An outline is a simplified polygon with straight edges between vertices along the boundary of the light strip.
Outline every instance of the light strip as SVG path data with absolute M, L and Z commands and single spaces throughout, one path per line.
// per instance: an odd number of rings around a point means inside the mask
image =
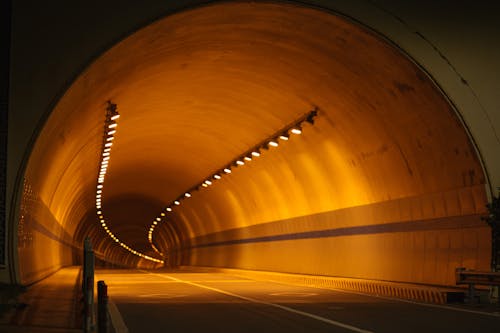
M 151 261 L 163 264 L 165 262 L 160 259 L 154 258 L 131 248 L 126 244 L 120 241 L 119 238 L 114 235 L 105 222 L 104 214 L 102 208 L 102 195 L 105 179 L 105 175 L 108 171 L 108 167 L 111 155 L 111 147 L 115 138 L 114 135 L 116 134 L 118 125 L 116 121 L 120 116 L 116 110 L 116 105 L 108 101 L 108 106 L 106 109 L 106 117 L 104 129 L 104 136 L 101 157 L 101 165 L 97 180 L 96 193 L 96 210 L 101 226 L 113 241 L 117 243 L 123 248 L 129 252 L 142 258 Z
M 174 207 L 180 205 L 182 200 L 191 197 L 194 192 L 206 188 L 213 184 L 213 181 L 221 179 L 223 175 L 227 176 L 232 173 L 231 166 L 240 167 L 246 164 L 242 161 L 252 161 L 252 157 L 259 157 L 263 151 L 267 150 L 271 147 L 279 147 L 279 139 L 285 142 L 290 139 L 289 132 L 298 135 L 302 134 L 303 125 L 309 124 L 314 125 L 314 119 L 318 114 L 319 108 L 314 106 L 314 109 L 303 115 L 293 122 L 289 124 L 247 151 L 239 156 L 223 168 L 214 173 L 209 177 L 205 178 L 201 183 L 184 192 L 185 194 L 172 201 L 163 211 L 172 212 Z M 153 243 L 153 236 L 155 228 L 165 215 L 166 214 L 162 211 L 159 217 L 152 223 L 148 232 L 148 240 L 154 251 L 163 256 L 163 255 Z

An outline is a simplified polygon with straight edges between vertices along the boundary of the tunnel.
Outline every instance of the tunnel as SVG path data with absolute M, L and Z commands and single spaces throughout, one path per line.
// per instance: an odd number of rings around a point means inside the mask
M 32 145 L 22 179 L 18 181 L 17 272 L 21 284 L 33 283 L 64 266 L 80 263 L 84 238 L 90 238 L 100 264 L 141 268 L 192 266 L 217 267 L 446 286 L 455 285 L 455 267 L 489 270 L 491 257 L 490 228 L 479 218 L 486 213 L 487 179 L 476 146 L 458 111 L 430 74 L 394 43 L 360 23 L 338 13 L 304 5 L 281 2 L 222 2 L 189 8 L 161 18 L 128 35 L 93 60 L 68 87 L 44 121 Z M 112 109 L 118 116 L 102 192 L 98 185 Z M 300 135 L 291 131 L 300 125 Z

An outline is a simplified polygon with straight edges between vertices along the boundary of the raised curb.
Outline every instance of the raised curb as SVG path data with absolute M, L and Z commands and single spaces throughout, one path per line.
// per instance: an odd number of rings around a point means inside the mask
M 353 291 L 380 296 L 411 300 L 416 301 L 437 304 L 447 304 L 448 294 L 452 292 L 456 293 L 459 289 L 446 288 L 400 283 L 372 280 L 348 278 L 307 275 L 261 271 L 237 269 L 208 267 L 201 267 L 204 269 L 236 275 L 253 279 L 284 283 L 296 285 L 329 289 L 339 289 Z

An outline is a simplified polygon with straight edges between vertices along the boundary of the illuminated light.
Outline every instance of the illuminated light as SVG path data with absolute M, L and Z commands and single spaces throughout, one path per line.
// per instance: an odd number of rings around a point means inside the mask
M 115 120 L 119 118 L 121 116 L 118 114 L 114 114 L 116 115 L 113 115 L 110 119 L 114 121 Z
M 103 160 L 101 163 L 101 166 L 106 166 L 106 168 L 109 163 L 108 160 L 103 161 L 105 160 Z
M 244 160 L 249 161 L 253 160 L 252 159 L 250 156 L 246 156 L 245 155 Z
M 95 196 L 97 197 L 95 198 L 101 198 L 101 195 L 99 194 Z
M 97 211 L 97 214 L 100 215 L 103 213 L 101 211 Z
M 289 140 L 289 136 L 287 134 L 283 134 L 281 135 L 280 135 L 279 139 L 280 137 L 280 139 L 285 141 Z
M 97 188 L 102 189 L 103 187 L 103 185 L 97 185 Z
M 221 176 L 217 174 L 216 173 L 213 177 L 213 178 L 218 180 L 221 179 Z
M 104 157 L 109 156 L 110 156 L 110 153 L 108 152 L 107 152 L 103 153 L 103 155 Z
M 156 217 L 156 221 L 161 221 L 161 218 L 158 217 L 157 219 Z
M 212 182 L 209 180 L 207 180 L 203 183 L 207 185 L 212 185 Z
M 169 212 L 173 211 L 172 210 L 172 208 L 168 207 L 165 209 Z
M 223 171 L 228 174 L 232 173 L 230 172 L 232 171 L 228 168 L 224 168 L 224 170 Z
M 105 147 L 110 147 L 114 144 L 111 142 L 109 142 L 105 144 Z
M 188 192 L 186 192 L 185 195 L 185 197 L 190 198 L 192 195 Z
M 251 156 L 259 157 L 260 155 L 261 154 L 257 151 L 253 151 L 251 154 L 253 155 Z
M 108 135 L 112 135 L 116 133 L 116 130 L 112 130 L 107 132 Z
M 298 135 L 302 133 L 301 129 L 299 128 L 293 128 L 291 131 L 291 133 Z
M 103 152 L 110 152 L 111 150 L 111 148 L 106 148 L 106 150 L 105 148 Z
M 111 136 L 107 138 L 106 141 L 112 141 L 115 139 L 113 138 L 115 137 Z
M 109 125 L 108 128 L 111 129 L 116 128 L 117 127 L 117 123 L 113 123 Z
M 203 183 L 202 186 L 203 187 L 207 188 L 209 186 L 205 183 Z
M 156 224 L 159 222 L 155 221 L 153 223 L 154 225 L 158 225 Z
M 102 190 L 96 190 L 98 191 L 95 193 L 100 194 L 102 193 Z M 100 214 L 100 212 L 97 213 Z
M 241 166 L 245 164 L 243 161 L 239 160 L 236 162 L 236 164 Z
M 165 212 L 164 214 L 163 212 L 159 215 L 164 216 L 165 216 Z
M 269 142 L 269 145 L 275 147 L 279 146 L 277 145 L 279 144 L 275 141 L 273 140 Z
M 99 183 L 101 184 L 104 183 L 104 179 L 99 179 L 98 182 Z
M 109 161 L 110 157 L 108 156 L 103 158 L 103 163 Z
M 174 203 L 176 205 L 180 205 L 180 202 L 177 200 L 175 200 Z

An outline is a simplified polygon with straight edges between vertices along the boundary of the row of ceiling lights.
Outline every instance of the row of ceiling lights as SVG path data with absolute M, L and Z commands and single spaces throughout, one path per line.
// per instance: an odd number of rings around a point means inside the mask
M 110 102 L 109 101 L 106 110 L 106 115 L 102 148 L 100 169 L 97 181 L 96 194 L 96 212 L 102 227 L 113 241 L 117 243 L 123 248 L 133 254 L 147 260 L 163 264 L 163 260 L 158 259 L 151 257 L 133 249 L 126 244 L 119 240 L 109 228 L 106 223 L 102 208 L 102 201 L 105 177 L 110 163 L 111 150 L 117 129 L 118 124 L 117 121 L 120 116 L 117 110 L 117 105 Z
M 166 222 L 166 215 L 174 210 L 175 206 L 180 206 L 182 201 L 191 197 L 194 192 L 212 185 L 226 175 L 230 174 L 235 167 L 242 166 L 260 156 L 263 151 L 268 150 L 272 147 L 278 147 L 280 141 L 288 141 L 291 133 L 297 135 L 302 134 L 302 128 L 305 123 L 314 124 L 314 119 L 318 113 L 318 109 L 316 106 L 313 110 L 302 116 L 292 123 L 286 126 L 247 151 L 231 162 L 208 177 L 202 182 L 193 187 L 177 198 L 164 208 L 160 214 L 152 222 L 148 232 L 148 240 L 153 250 L 163 257 L 165 255 L 158 250 L 153 241 L 153 234 L 156 227 L 161 221 Z

